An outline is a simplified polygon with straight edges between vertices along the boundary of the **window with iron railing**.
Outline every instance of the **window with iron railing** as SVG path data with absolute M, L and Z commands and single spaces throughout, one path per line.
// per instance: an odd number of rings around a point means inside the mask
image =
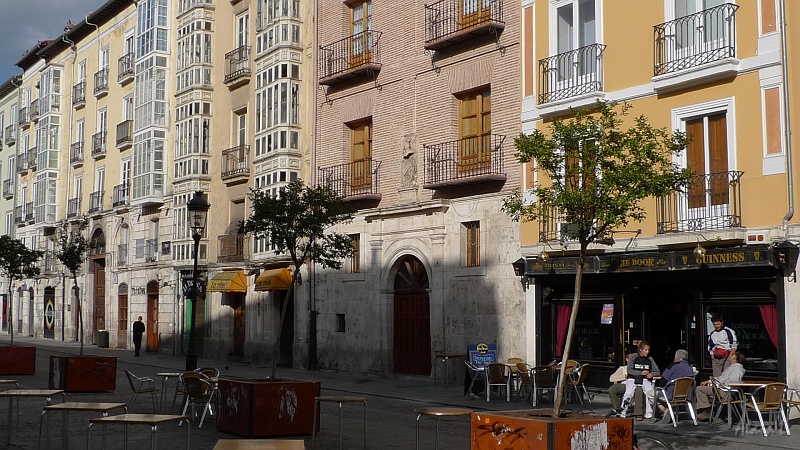
M 128 259 L 128 244 L 119 244 L 117 247 L 117 265 L 122 266 L 127 265 Z
M 92 137 L 92 157 L 100 156 L 104 156 L 106 153 L 106 132 L 97 132 Z
M 86 82 L 82 81 L 72 86 L 72 104 L 75 106 L 85 104 L 85 94 Z
M 104 68 L 94 73 L 94 94 L 96 95 L 108 92 L 108 76 L 109 72 L 108 68 Z
M 250 46 L 241 46 L 229 52 L 225 56 L 225 77 L 224 81 L 227 83 L 245 75 L 250 75 L 251 72 L 249 55 L 250 51 Z
M 70 163 L 73 164 L 83 163 L 83 151 L 84 143 L 81 141 L 74 143 L 70 145 Z

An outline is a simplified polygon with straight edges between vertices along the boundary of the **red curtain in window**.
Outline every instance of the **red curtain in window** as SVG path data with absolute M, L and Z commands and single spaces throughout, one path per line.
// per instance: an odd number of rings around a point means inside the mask
M 568 327 L 571 313 L 571 305 L 558 305 L 557 309 L 556 330 L 556 356 L 562 356 L 563 354 Z
M 769 337 L 774 346 L 778 349 L 778 332 L 777 309 L 775 305 L 759 305 L 760 313 Z

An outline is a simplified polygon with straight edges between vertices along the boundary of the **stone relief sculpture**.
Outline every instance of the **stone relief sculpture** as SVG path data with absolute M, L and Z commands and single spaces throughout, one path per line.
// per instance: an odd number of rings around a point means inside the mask
M 401 167 L 401 187 L 415 187 L 417 184 L 417 149 L 416 134 L 409 134 L 404 136 L 403 141 Z

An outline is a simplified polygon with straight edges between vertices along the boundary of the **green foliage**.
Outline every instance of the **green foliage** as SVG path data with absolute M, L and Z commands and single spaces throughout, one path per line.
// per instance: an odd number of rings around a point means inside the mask
M 62 222 L 57 230 L 57 235 L 58 247 L 55 252 L 56 258 L 69 270 L 73 277 L 75 277 L 81 266 L 85 262 L 90 245 L 85 232 L 89 224 L 89 219 L 85 217 L 75 225 L 66 222 Z
M 342 265 L 342 259 L 351 255 L 353 250 L 349 235 L 325 231 L 337 224 L 350 222 L 354 214 L 352 207 L 340 198 L 336 192 L 326 186 L 307 186 L 300 180 L 290 183 L 277 197 L 264 190 L 252 190 L 250 196 L 252 203 L 252 213 L 244 224 L 244 230 L 259 238 L 267 238 L 278 252 L 288 252 L 296 267 L 311 259 L 324 267 L 339 269 Z
M 10 280 L 34 277 L 40 273 L 40 269 L 37 265 L 38 261 L 44 254 L 44 252 L 30 249 L 19 239 L 14 239 L 7 235 L 0 236 L 0 272 Z
M 549 214 L 555 214 L 564 222 L 573 224 L 572 239 L 577 239 L 583 246 L 632 221 L 642 221 L 646 214 L 640 202 L 649 197 L 659 197 L 687 186 L 691 172 L 673 163 L 673 156 L 680 154 L 688 144 L 685 134 L 675 131 L 670 135 L 666 129 L 653 128 L 644 116 L 636 117 L 632 126 L 624 131 L 621 127 L 631 105 L 612 102 L 597 102 L 594 107 L 581 109 L 569 120 L 556 119 L 549 125 L 547 133 L 537 130 L 530 135 L 521 135 L 515 139 L 518 160 L 523 163 L 534 162 L 539 173 L 550 179 L 541 181 L 534 189 L 536 203 L 525 205 L 519 190 L 504 199 L 503 210 L 515 220 L 529 221 L 539 219 Z

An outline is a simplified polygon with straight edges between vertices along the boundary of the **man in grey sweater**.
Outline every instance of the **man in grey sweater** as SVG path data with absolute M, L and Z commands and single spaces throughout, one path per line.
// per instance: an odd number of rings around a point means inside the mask
M 726 385 L 732 382 L 736 382 L 741 381 L 745 373 L 743 363 L 746 359 L 745 355 L 741 350 L 733 349 L 731 356 L 731 363 L 720 376 L 715 378 L 719 382 Z M 697 401 L 697 407 L 698 411 L 697 420 L 708 420 L 710 417 L 711 400 L 714 395 L 714 391 L 708 380 L 703 382 L 695 390 Z

